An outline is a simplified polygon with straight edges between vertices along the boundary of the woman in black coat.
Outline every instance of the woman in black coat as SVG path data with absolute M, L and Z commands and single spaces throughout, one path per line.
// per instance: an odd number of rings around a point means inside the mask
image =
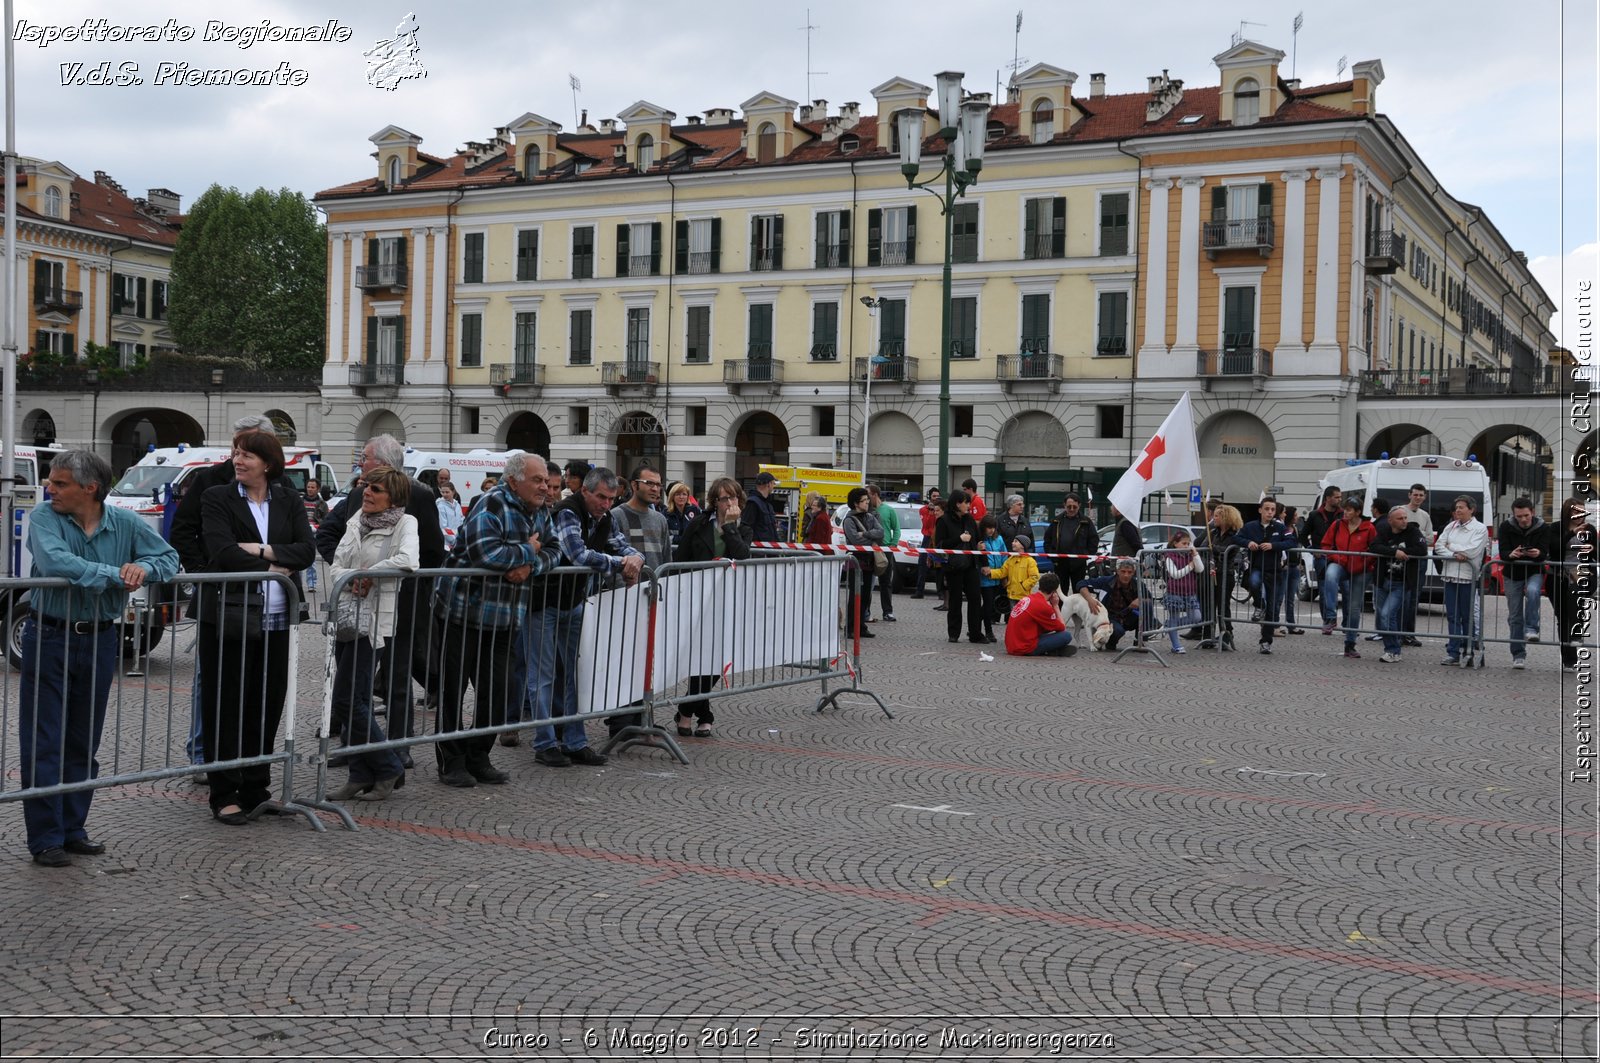
M 946 618 L 948 639 L 951 643 L 959 642 L 962 619 L 962 601 L 966 602 L 968 642 L 988 644 L 981 622 L 981 594 L 977 556 L 957 554 L 947 557 L 945 564 L 948 613 Z M 941 549 L 976 550 L 981 548 L 978 527 L 970 514 L 971 496 L 963 489 L 953 489 L 946 500 L 946 511 L 936 524 L 936 536 Z
M 203 680 L 200 697 L 205 749 L 210 763 L 259 757 L 274 749 L 291 670 L 288 651 L 290 625 L 298 622 L 298 606 L 277 582 L 201 584 L 197 648 Z M 299 573 L 313 563 L 316 548 L 303 502 L 296 492 L 277 482 L 285 467 L 282 448 L 274 434 L 257 431 L 243 433 L 235 439 L 233 459 L 236 481 L 208 488 L 201 501 L 201 533 L 212 572 L 278 573 L 290 576 L 298 593 L 303 596 Z M 257 765 L 208 770 L 212 816 L 228 825 L 245 825 L 250 812 L 270 799 L 270 766 Z M 253 637 L 225 631 L 224 613 L 244 606 L 260 610 L 260 634 Z M 262 597 L 246 603 L 246 590 L 258 591 Z
M 707 492 L 707 509 L 699 513 L 685 526 L 674 552 L 673 561 L 682 563 L 705 562 L 723 558 L 742 560 L 750 558 L 750 547 L 739 525 L 746 494 L 736 480 L 724 477 L 713 481 Z M 681 736 L 711 737 L 714 714 L 707 699 L 681 703 L 676 721 L 677 733 Z M 699 675 L 688 678 L 688 693 L 702 694 L 714 689 L 720 677 L 716 675 Z

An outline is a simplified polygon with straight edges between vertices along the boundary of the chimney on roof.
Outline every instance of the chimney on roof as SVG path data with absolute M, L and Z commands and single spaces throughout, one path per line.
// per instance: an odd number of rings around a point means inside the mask
M 627 155 L 627 147 L 623 144 L 616 144 L 613 149 L 613 158 L 614 162 L 620 164 L 625 163 Z
M 1183 81 L 1178 79 L 1170 79 L 1165 68 L 1160 75 L 1148 77 L 1150 98 L 1147 102 L 1147 122 L 1154 122 L 1168 114 L 1182 99 Z
M 856 101 L 848 101 L 841 105 L 838 115 L 840 132 L 854 128 L 860 122 L 860 103 Z
M 599 125 L 599 131 L 603 134 L 609 135 L 615 132 L 616 122 L 614 118 L 601 118 Z
M 707 125 L 714 126 L 723 126 L 731 123 L 734 112 L 731 108 L 718 107 L 709 109 L 705 113 L 705 120 Z
M 96 170 L 94 174 L 96 184 L 110 189 L 120 194 L 126 194 L 124 188 L 104 171 Z
M 812 101 L 810 112 L 810 120 L 815 121 L 824 121 L 827 117 L 828 101 L 824 99 L 817 99 Z
M 699 115 L 688 115 L 687 119 L 688 126 L 695 127 L 702 125 L 702 117 Z
M 150 208 L 161 216 L 180 213 L 181 209 L 181 198 L 177 193 L 165 188 L 153 188 L 148 190 L 147 197 Z
M 1518 260 L 1523 266 L 1527 266 L 1528 261 L 1528 257 L 1526 253 L 1522 251 L 1514 251 L 1513 253 Z
M 1103 98 L 1106 94 L 1106 73 L 1092 73 L 1090 76 L 1090 99 L 1097 99 Z
M 1296 78 L 1284 79 L 1284 84 L 1290 93 L 1297 92 L 1301 85 L 1301 79 Z

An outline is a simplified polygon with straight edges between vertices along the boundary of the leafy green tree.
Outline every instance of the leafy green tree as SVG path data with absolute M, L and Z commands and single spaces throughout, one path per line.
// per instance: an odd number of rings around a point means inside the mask
M 168 311 L 169 323 L 181 349 L 187 353 L 238 357 L 254 368 L 316 368 L 324 361 L 326 262 L 326 235 L 311 203 L 302 195 L 284 188 L 276 193 L 260 188 L 248 194 L 214 185 L 198 198 L 185 218 L 174 253 Z

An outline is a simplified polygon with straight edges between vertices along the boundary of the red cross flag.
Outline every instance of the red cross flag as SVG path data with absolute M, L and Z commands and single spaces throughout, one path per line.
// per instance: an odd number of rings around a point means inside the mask
M 1108 498 L 1126 518 L 1137 521 L 1141 510 L 1141 503 L 1147 494 L 1202 478 L 1189 396 L 1186 391 L 1135 462 L 1109 493 Z

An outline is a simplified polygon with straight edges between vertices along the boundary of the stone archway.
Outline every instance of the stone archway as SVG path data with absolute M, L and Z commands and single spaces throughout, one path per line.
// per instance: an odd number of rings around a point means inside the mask
M 362 418 L 357 427 L 356 439 L 363 442 L 385 433 L 392 436 L 401 443 L 406 442 L 405 425 L 399 416 L 387 408 L 381 408 L 370 411 Z
M 1268 487 L 1274 484 L 1276 475 L 1276 454 L 1275 439 L 1269 426 L 1250 413 L 1234 410 L 1216 413 L 1202 425 L 1197 433 L 1204 485 L 1212 498 L 1220 497 L 1234 505 L 1253 506 Z
M 137 462 L 151 446 L 159 448 L 174 447 L 181 443 L 193 445 L 204 440 L 204 433 L 199 423 L 187 414 L 168 408 L 144 408 L 125 412 L 109 426 L 110 460 L 114 472 L 118 473 Z
M 21 421 L 20 439 L 31 442 L 36 447 L 53 445 L 57 435 L 56 421 L 49 412 L 41 408 L 30 411 Z
M 1557 489 L 1554 484 L 1554 454 L 1551 446 L 1539 433 L 1524 425 L 1500 424 L 1485 429 L 1476 436 L 1468 447 L 1468 456 L 1482 464 L 1488 472 L 1494 494 L 1495 514 L 1510 515 L 1512 500 L 1525 495 L 1533 501 L 1535 512 L 1549 520 L 1559 499 L 1552 498 Z
M 275 432 L 285 447 L 293 446 L 297 442 L 298 434 L 298 428 L 290 415 L 279 409 L 268 409 L 265 414 L 273 423 Z
M 545 421 L 530 411 L 524 411 L 503 422 L 501 441 L 501 448 L 505 450 L 521 450 L 528 453 L 537 454 L 547 459 L 551 457 L 551 433 Z
M 1396 457 L 1443 453 L 1443 444 L 1435 434 L 1422 426 L 1409 423 L 1389 425 L 1372 436 L 1366 448 L 1366 458 L 1373 460 L 1389 457 Z
M 751 414 L 740 422 L 734 432 L 734 466 L 730 474 L 741 483 L 751 483 L 758 472 L 758 466 L 762 464 L 777 464 L 784 465 L 789 463 L 789 438 L 785 425 L 774 415 L 765 411 L 759 411 Z
M 632 411 L 618 418 L 613 429 L 616 460 L 613 469 L 624 475 L 643 461 L 658 469 L 662 469 L 666 438 L 664 428 L 653 415 L 642 411 Z
M 1065 427 L 1052 415 L 1039 411 L 1031 411 L 1014 416 L 1002 427 L 997 440 L 998 457 L 1009 469 L 1069 469 L 1069 438 Z
M 885 411 L 873 416 L 868 435 L 868 451 L 865 472 L 869 480 L 879 484 L 885 493 L 914 490 L 921 490 L 924 473 L 925 440 L 921 427 L 909 416 L 899 411 Z

